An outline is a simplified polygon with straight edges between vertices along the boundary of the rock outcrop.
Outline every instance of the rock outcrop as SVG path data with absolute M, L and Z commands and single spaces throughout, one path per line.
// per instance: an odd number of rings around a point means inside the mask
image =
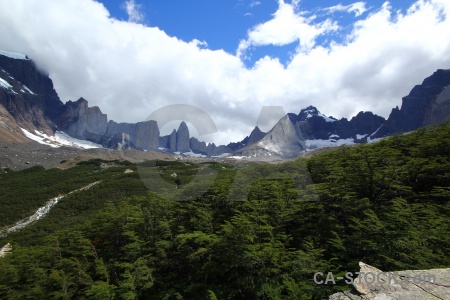
M 359 264 L 361 273 L 353 280 L 352 284 L 355 290 L 337 293 L 330 296 L 328 300 L 400 300 L 423 299 L 450 299 L 450 269 L 413 270 L 390 272 L 385 272 L 361 262 Z
M 391 112 L 389 117 L 381 129 L 377 132 L 376 137 L 386 136 L 395 133 L 408 132 L 427 125 L 438 124 L 450 118 L 450 99 L 449 95 L 450 77 L 450 70 L 444 70 L 440 69 L 424 80 L 421 85 L 416 85 L 407 96 L 403 98 L 401 108 L 396 107 Z
M 189 138 L 189 131 L 187 126 L 185 122 L 183 120 L 179 126 L 179 127 L 176 133 L 176 151 L 182 153 L 188 152 L 190 151 Z
M 107 115 L 102 113 L 97 106 L 91 107 L 88 106 L 88 101 L 82 98 L 81 98 L 75 102 L 69 101 L 66 103 L 64 112 L 58 117 L 60 128 L 71 136 L 80 139 L 93 139 L 93 137 L 100 137 L 106 134 L 107 130 Z
M 319 139 L 328 140 L 332 136 L 337 136 L 342 139 L 347 139 L 351 138 L 357 140 L 357 136 L 368 136 L 375 132 L 385 121 L 383 117 L 376 115 L 371 112 L 360 112 L 349 121 L 348 119 L 344 118 L 338 120 L 332 117 L 327 117 L 319 112 L 315 107 L 310 106 L 305 109 L 302 109 L 298 115 L 297 120 L 300 129 L 306 139 Z
M 6 109 L 3 105 L 0 105 L 0 141 L 21 142 L 27 142 L 28 140 L 19 127 L 14 119 L 11 115 Z
M 0 55 L 0 103 L 9 113 L 14 119 L 19 126 L 32 132 L 37 129 L 51 135 L 56 128 L 54 121 L 60 114 L 65 105 L 59 99 L 53 87 L 53 84 L 48 75 L 38 69 L 32 61 L 18 56 L 7 56 L 3 51 Z
M 279 120 L 273 128 L 261 139 L 256 143 L 245 147 L 237 152 L 238 155 L 249 156 L 270 156 L 275 155 L 284 158 L 292 158 L 297 156 L 306 149 L 306 146 L 300 129 L 297 122 L 297 116 L 294 114 L 287 114 L 286 116 Z
M 176 144 L 177 140 L 176 135 L 176 131 L 175 128 L 169 136 L 169 143 L 168 148 L 171 152 L 175 152 L 177 149 Z
M 197 138 L 193 137 L 192 136 L 189 140 L 189 146 L 191 150 L 195 153 L 203 154 L 204 155 L 208 155 L 208 153 L 207 144 L 204 142 L 200 142 Z
M 157 149 L 159 146 L 159 136 L 160 134 L 157 122 L 152 120 L 148 121 L 136 123 L 136 133 L 135 144 L 137 148 L 149 150 L 147 149 Z
M 252 131 L 248 137 L 248 140 L 246 141 L 244 140 L 246 144 L 247 145 L 251 145 L 256 143 L 260 141 L 266 134 L 266 133 L 261 131 L 257 125 Z

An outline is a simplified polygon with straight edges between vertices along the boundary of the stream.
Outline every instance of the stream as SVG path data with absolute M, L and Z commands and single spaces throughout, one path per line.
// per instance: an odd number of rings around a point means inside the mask
M 43 207 L 38 208 L 34 214 L 19 221 L 14 225 L 10 227 L 3 228 L 0 232 L 0 237 L 4 237 L 11 233 L 21 229 L 33 222 L 40 219 L 46 215 L 54 205 L 58 203 L 60 200 L 66 196 L 79 191 L 86 190 L 97 184 L 102 181 L 97 181 L 73 191 L 69 192 L 69 193 L 52 198 L 48 201 L 46 203 Z

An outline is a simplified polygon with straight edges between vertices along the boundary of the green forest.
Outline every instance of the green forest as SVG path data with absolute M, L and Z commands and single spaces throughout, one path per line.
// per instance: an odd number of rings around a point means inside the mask
M 12 252 L 0 259 L 0 299 L 327 299 L 332 293 L 353 288 L 338 280 L 335 285 L 317 285 L 312 278 L 316 272 L 332 272 L 337 276 L 359 271 L 358 262 L 362 261 L 383 270 L 429 269 L 450 267 L 450 127 L 448 123 L 440 126 L 426 127 L 407 134 L 391 136 L 376 143 L 340 147 L 311 156 L 281 163 L 237 163 L 173 161 L 150 161 L 136 165 L 121 161 L 110 162 L 110 167 L 102 169 L 100 160 L 91 160 L 65 170 L 36 167 L 16 172 L 8 170 L 0 175 L 0 230 L 29 215 L 51 198 L 71 191 L 96 181 L 102 181 L 88 190 L 70 194 L 53 207 L 48 215 L 25 228 L 0 238 L 0 247 L 9 242 L 13 248 Z

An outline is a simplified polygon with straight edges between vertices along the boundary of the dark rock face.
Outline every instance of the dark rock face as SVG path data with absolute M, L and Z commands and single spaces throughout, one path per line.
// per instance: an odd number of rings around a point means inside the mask
M 117 123 L 113 121 L 109 121 L 107 125 L 107 129 L 105 134 L 101 138 L 102 143 L 105 147 L 111 143 L 111 141 L 117 141 L 117 138 L 111 138 L 121 134 L 126 134 L 129 147 L 138 149 L 143 150 L 155 149 L 159 147 L 159 129 L 157 125 L 156 121 L 149 121 L 134 123 Z
M 207 146 L 205 142 L 200 142 L 197 138 L 193 137 L 192 136 L 189 140 L 189 146 L 191 150 L 195 153 L 204 154 L 204 155 L 208 155 L 207 148 Z
M 407 132 L 417 129 L 423 126 L 441 123 L 442 121 L 450 119 L 450 97 L 447 89 L 450 84 L 450 70 L 443 70 L 439 69 L 432 75 L 425 79 L 421 85 L 416 85 L 407 96 L 402 99 L 402 105 L 400 109 L 397 107 L 393 109 L 388 119 L 375 136 L 378 137 L 386 136 L 394 133 Z
M 107 115 L 102 113 L 98 107 L 89 107 L 88 103 L 85 99 L 81 98 L 75 102 L 69 101 L 66 104 L 64 112 L 58 118 L 59 124 L 66 133 L 78 139 L 88 139 L 93 136 L 101 136 L 107 133 Z
M 183 153 L 188 152 L 190 151 L 189 144 L 189 131 L 187 126 L 185 122 L 183 120 L 180 125 L 176 133 L 176 151 Z
M 171 152 L 175 152 L 177 149 L 177 144 L 176 146 L 177 140 L 177 136 L 175 128 L 169 136 L 169 147 L 168 147 Z
M 150 120 L 151 121 L 139 122 L 136 125 L 136 139 L 135 143 L 136 147 L 143 149 L 157 149 L 159 146 L 159 138 L 160 132 L 156 121 Z
M 48 134 L 52 134 L 56 127 L 54 120 L 61 112 L 65 105 L 59 99 L 47 74 L 41 72 L 31 60 L 10 58 L 6 56 L 0 55 L 0 78 L 3 84 L 0 84 L 0 102 L 16 121 L 19 126 L 33 132 L 35 129 L 43 131 Z
M 256 126 L 251 133 L 248 138 L 248 140 L 246 144 L 249 145 L 254 144 L 260 141 L 266 134 L 266 133 L 261 131 L 258 126 Z
M 345 118 L 338 120 L 332 117 L 326 117 L 319 112 L 315 107 L 310 106 L 306 109 L 302 110 L 298 116 L 297 121 L 299 122 L 299 126 L 306 139 L 320 139 L 327 140 L 330 136 L 335 135 L 342 139 L 356 138 L 356 135 L 364 135 L 368 136 L 376 131 L 385 121 L 385 119 L 370 112 L 360 112 L 349 121 Z M 305 114 L 305 110 L 310 113 Z

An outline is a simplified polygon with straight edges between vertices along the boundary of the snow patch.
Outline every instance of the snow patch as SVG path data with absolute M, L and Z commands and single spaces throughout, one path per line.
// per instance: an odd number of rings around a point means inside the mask
M 328 117 L 325 115 L 321 113 L 317 110 L 313 109 L 310 109 L 303 111 L 308 114 L 306 116 L 305 118 L 308 119 L 314 116 L 318 116 L 323 118 L 326 122 L 335 122 L 336 120 L 332 118 Z
M 210 156 L 213 158 L 221 158 L 229 156 L 231 153 L 222 153 L 222 154 L 215 156 Z
M 370 134 L 370 138 L 371 137 L 377 133 L 381 128 L 383 125 L 384 124 L 380 125 L 380 126 L 374 133 Z
M 27 86 L 23 85 L 23 86 L 30 94 L 35 95 L 37 95 L 35 93 L 30 90 Z
M 240 160 L 244 158 L 249 158 L 246 156 L 229 156 L 228 158 Z
M 364 138 L 368 135 L 366 134 L 362 135 L 360 134 L 356 134 L 356 138 L 359 140 Z
M 351 145 L 355 144 L 353 138 L 348 138 L 350 139 L 327 140 L 323 140 L 319 139 L 315 140 L 308 140 L 304 141 L 306 142 L 307 151 L 319 148 L 330 147 L 334 147 L 344 145 Z
M 25 60 L 29 60 L 26 55 L 20 53 L 16 53 L 4 51 L 0 50 L 0 55 L 2 55 L 10 58 L 17 59 Z
M 11 89 L 12 87 L 12 85 L 11 85 L 5 80 L 1 78 L 0 79 L 0 85 L 5 88 L 7 89 Z
M 207 157 L 206 155 L 194 153 L 195 152 L 189 151 L 191 152 L 187 152 L 183 153 L 184 156 L 195 157 Z
M 326 122 L 333 122 L 337 121 L 333 119 L 322 114 L 318 115 L 323 118 L 323 120 L 324 118 Z
M 37 131 L 33 134 L 25 129 L 21 128 L 26 137 L 39 143 L 50 146 L 56 148 L 63 146 L 67 146 L 77 148 L 85 149 L 100 148 L 104 148 L 100 145 L 89 141 L 81 140 L 77 139 L 70 136 L 63 132 L 57 131 L 54 136 L 49 136 L 42 132 Z

